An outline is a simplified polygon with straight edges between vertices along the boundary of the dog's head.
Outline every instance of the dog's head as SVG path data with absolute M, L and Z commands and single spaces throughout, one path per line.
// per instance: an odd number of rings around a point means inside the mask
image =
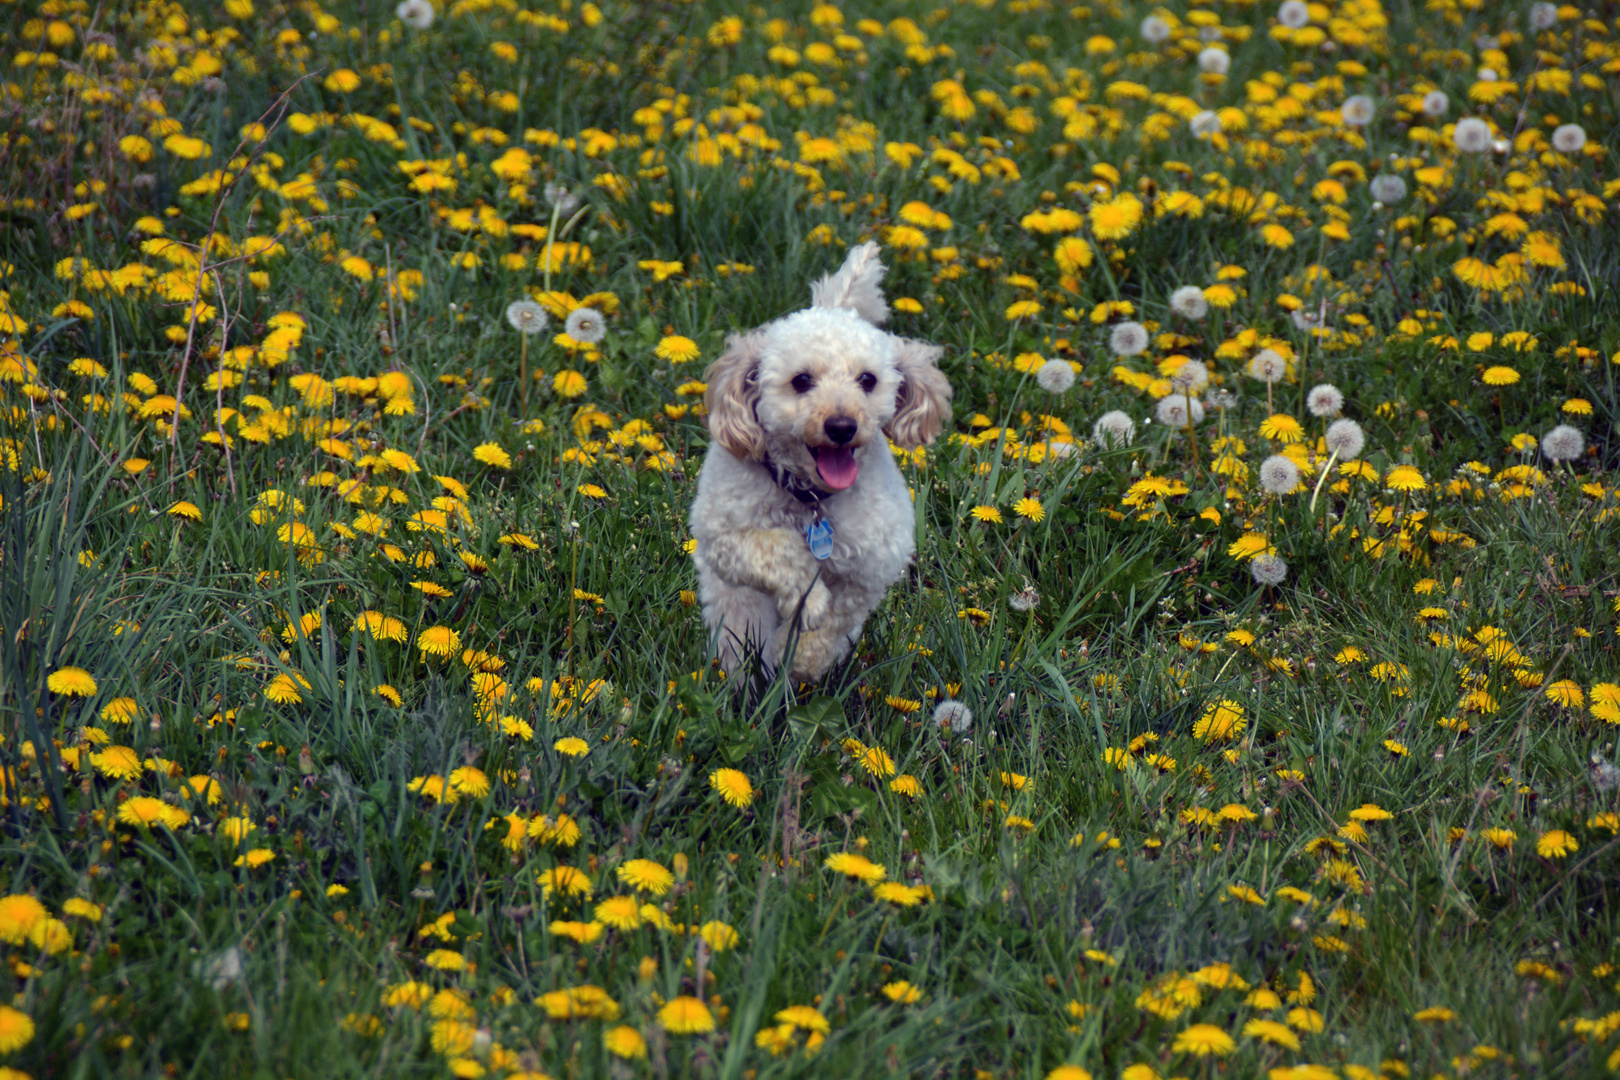
M 879 285 L 885 269 L 877 258 L 877 244 L 868 243 L 853 249 L 841 269 L 812 286 L 812 306 L 733 339 L 724 355 L 708 369 L 706 401 L 711 435 L 736 457 L 758 461 L 766 456 L 804 482 L 830 492 L 852 486 L 871 446 L 888 453 L 880 434 L 909 449 L 932 442 L 950 416 L 951 387 L 936 365 L 941 348 L 891 335 L 877 327 L 889 315 Z

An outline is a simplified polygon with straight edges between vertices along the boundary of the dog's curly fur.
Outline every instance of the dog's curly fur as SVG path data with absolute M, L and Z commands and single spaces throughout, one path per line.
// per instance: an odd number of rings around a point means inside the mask
M 951 387 L 936 365 L 942 349 L 879 330 L 889 313 L 879 285 L 884 272 L 874 243 L 853 248 L 841 269 L 812 285 L 812 306 L 729 340 L 727 350 L 707 371 L 706 405 L 712 442 L 702 469 L 690 521 L 705 619 L 726 671 L 736 670 L 744 654 L 757 651 L 769 670 L 777 669 L 797 628 L 790 673 L 794 679 L 817 679 L 849 652 L 866 618 L 908 565 L 915 551 L 913 504 L 888 442 L 906 450 L 930 443 L 950 418 Z M 818 509 L 833 528 L 832 555 L 821 561 L 812 554 L 805 534 Z

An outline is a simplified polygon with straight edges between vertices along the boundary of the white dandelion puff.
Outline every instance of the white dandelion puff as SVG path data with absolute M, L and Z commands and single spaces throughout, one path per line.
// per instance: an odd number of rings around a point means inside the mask
M 1075 383 L 1075 374 L 1073 368 L 1069 362 L 1059 359 L 1052 359 L 1045 362 L 1036 372 L 1036 383 L 1050 394 L 1061 394 L 1067 392 Z
M 1550 140 L 1553 147 L 1560 152 L 1568 154 L 1581 151 L 1587 141 L 1587 134 L 1583 127 L 1577 124 L 1570 123 L 1559 126 L 1553 132 Z
M 1457 149 L 1466 153 L 1482 153 L 1491 147 L 1491 135 L 1489 125 L 1482 119 L 1475 117 L 1467 117 L 1457 122 L 1454 129 L 1452 140 Z
M 1149 335 L 1145 327 L 1133 320 L 1117 324 L 1112 330 L 1110 336 L 1110 350 L 1120 357 L 1137 356 L 1149 346 Z
M 1189 120 L 1189 127 L 1193 135 L 1197 138 L 1205 138 L 1222 132 L 1224 126 L 1217 113 L 1211 110 L 1206 109 L 1198 112 Z
M 1173 428 L 1183 428 L 1201 423 L 1205 415 L 1202 403 L 1184 394 L 1171 394 L 1159 400 L 1156 410 L 1156 416 L 1159 422 Z
M 1356 421 L 1349 419 L 1340 419 L 1329 425 L 1325 434 L 1325 445 L 1331 454 L 1345 461 L 1354 460 L 1360 456 L 1365 444 L 1365 434 L 1362 428 Z
M 572 212 L 578 205 L 579 197 L 570 191 L 566 185 L 554 182 L 548 182 L 544 189 L 544 194 L 548 203 L 554 207 L 559 215 L 566 215 Z
M 570 313 L 565 324 L 565 332 L 576 341 L 588 344 L 599 343 L 604 339 L 606 330 L 602 314 L 594 308 L 586 307 L 578 307 Z
M 1200 51 L 1197 58 L 1197 62 L 1201 72 L 1210 74 L 1225 75 L 1229 69 L 1231 60 L 1229 53 L 1225 50 L 1214 46 L 1209 46 Z
M 942 726 L 948 724 L 954 734 L 961 735 L 966 733 L 971 729 L 974 715 L 971 709 L 961 701 L 953 699 L 944 699 L 936 706 L 932 715 L 935 723 Z
M 1422 112 L 1428 117 L 1437 118 L 1445 115 L 1449 109 L 1449 96 L 1444 92 L 1438 89 L 1427 92 L 1421 102 Z
M 505 318 L 513 328 L 526 336 L 536 334 L 545 330 L 549 324 L 549 318 L 544 308 L 533 300 L 521 299 L 509 304 L 505 311 Z
M 1186 393 L 1197 393 L 1210 383 L 1210 373 L 1206 365 L 1200 361 L 1188 359 L 1170 376 L 1173 388 Z
M 1119 410 L 1113 410 L 1105 414 L 1096 421 L 1093 428 L 1093 439 L 1106 448 L 1121 448 L 1133 442 L 1136 434 L 1135 423 L 1129 415 Z
M 425 30 L 431 26 L 435 18 L 435 11 L 429 0 L 402 0 L 395 9 L 395 13 L 402 23 L 415 30 Z
M 1345 400 L 1342 392 L 1333 384 L 1323 383 L 1312 388 L 1307 394 L 1306 405 L 1312 416 L 1323 418 L 1337 415 L 1342 409 Z
M 1529 12 L 1529 23 L 1532 29 L 1538 31 L 1548 30 L 1559 22 L 1559 13 L 1556 5 L 1549 2 L 1539 2 L 1531 5 Z
M 1271 494 L 1282 495 L 1292 492 L 1299 485 L 1301 472 L 1298 464 L 1289 457 L 1280 454 L 1268 457 L 1260 466 L 1258 475 L 1262 487 Z
M 1255 581 L 1260 585 L 1273 586 L 1280 584 L 1286 577 L 1288 569 L 1286 561 L 1275 555 L 1263 553 L 1250 560 L 1250 571 Z
M 1169 39 L 1172 33 L 1172 27 L 1167 20 L 1157 15 L 1150 15 L 1142 20 L 1139 31 L 1143 40 L 1151 44 L 1159 44 Z
M 1203 318 L 1208 310 L 1208 302 L 1201 288 L 1195 285 L 1187 285 L 1172 291 L 1169 300 L 1170 306 L 1174 312 L 1184 318 L 1195 320 Z
M 1276 17 L 1279 23 L 1291 29 L 1298 29 L 1307 25 L 1310 21 L 1310 13 L 1308 5 L 1302 0 L 1287 0 L 1279 6 Z
M 1546 432 L 1541 438 L 1541 451 L 1548 460 L 1556 462 L 1574 460 L 1580 457 L 1584 449 L 1584 438 L 1581 432 L 1572 426 L 1561 424 Z
M 1344 101 L 1341 107 L 1341 116 L 1347 125 L 1358 127 L 1366 126 L 1371 123 L 1376 113 L 1376 108 L 1373 99 L 1367 95 L 1354 95 Z
M 1407 184 L 1400 176 L 1390 173 L 1381 173 L 1373 177 L 1369 185 L 1369 192 L 1377 202 L 1388 205 L 1404 199 L 1407 193 Z
M 1278 352 L 1266 348 L 1254 356 L 1249 363 L 1247 369 L 1248 375 L 1269 385 L 1281 380 L 1286 374 L 1287 362 Z

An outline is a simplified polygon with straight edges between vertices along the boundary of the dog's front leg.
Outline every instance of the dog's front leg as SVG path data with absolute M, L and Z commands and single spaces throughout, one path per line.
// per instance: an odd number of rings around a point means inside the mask
M 759 590 L 772 597 L 784 622 L 790 621 L 798 613 L 802 629 L 814 630 L 826 620 L 831 598 L 830 590 L 818 578 L 819 563 L 810 552 L 803 535 L 795 530 L 763 528 L 742 530 L 705 539 L 700 542 L 702 556 L 718 576 L 731 583 Z

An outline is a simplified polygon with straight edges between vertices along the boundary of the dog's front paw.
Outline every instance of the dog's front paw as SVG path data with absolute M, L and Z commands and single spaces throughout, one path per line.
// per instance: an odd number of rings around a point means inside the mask
M 831 603 L 830 589 L 818 579 L 812 584 L 807 592 L 795 592 L 782 597 L 779 602 L 779 611 L 785 623 L 798 616 L 800 631 L 809 632 L 816 630 L 827 621 Z

